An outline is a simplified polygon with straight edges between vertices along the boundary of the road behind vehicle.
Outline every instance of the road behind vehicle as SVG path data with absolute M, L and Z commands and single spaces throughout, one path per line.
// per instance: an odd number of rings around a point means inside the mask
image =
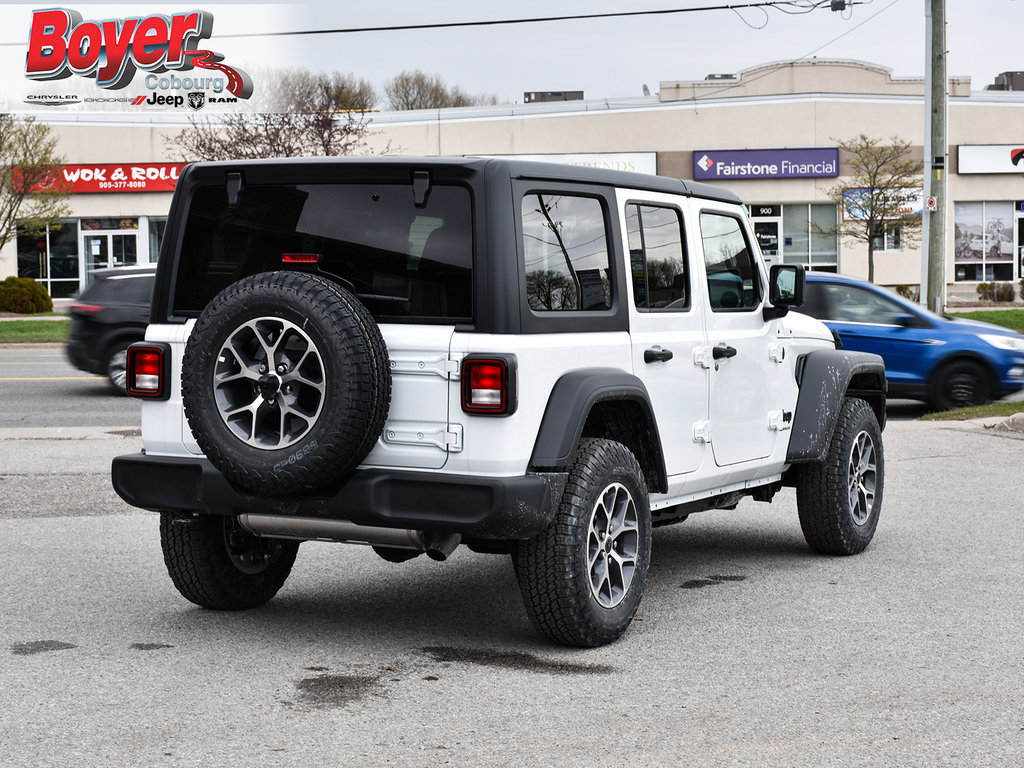
M 93 274 L 91 284 L 75 298 L 68 308 L 71 320 L 66 352 L 69 359 L 76 367 L 87 372 L 107 377 L 112 387 L 121 393 L 125 392 L 126 350 L 132 342 L 143 340 L 149 318 L 150 304 L 157 265 L 140 265 L 96 270 Z
M 799 311 L 823 321 L 839 335 L 845 349 L 875 353 L 884 358 L 890 397 L 925 401 L 940 411 L 982 404 L 1024 390 L 1024 336 L 1010 329 L 982 322 L 940 316 L 882 287 L 851 277 L 820 273 L 808 273 L 804 302 Z
M 164 560 L 177 590 L 196 605 L 229 610 L 263 605 L 283 585 L 304 539 L 368 543 L 381 558 L 396 563 L 424 554 L 443 561 L 459 547 L 511 556 L 528 615 L 542 633 L 557 643 L 591 647 L 614 641 L 628 628 L 641 600 L 649 564 L 652 528 L 707 509 L 732 509 L 746 495 L 768 503 L 784 485 L 796 486 L 801 527 L 812 550 L 850 556 L 869 546 L 881 512 L 884 470 L 885 375 L 881 357 L 838 349 L 824 324 L 789 310 L 803 299 L 804 271 L 797 265 L 765 266 L 739 199 L 723 189 L 666 178 L 510 160 L 435 158 L 240 161 L 189 165 L 175 190 L 146 339 L 128 350 L 128 392 L 143 398 L 143 453 L 118 457 L 113 464 L 114 487 L 126 502 L 160 512 Z

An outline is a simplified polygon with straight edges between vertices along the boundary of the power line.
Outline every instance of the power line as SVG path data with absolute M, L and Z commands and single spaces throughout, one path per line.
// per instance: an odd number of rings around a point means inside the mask
M 243 33 L 216 35 L 216 39 L 228 39 L 365 33 L 493 26 L 567 21 L 663 15 L 714 11 L 734 11 L 771 8 L 790 14 L 809 13 L 820 8 L 831 6 L 832 0 L 767 0 L 762 2 L 734 3 L 681 8 L 568 15 L 474 21 L 358 27 L 328 29 Z M 872 0 L 850 0 L 845 7 L 863 4 Z M 25 42 L 0 43 L 0 46 L 23 46 Z
M 771 1 L 714 5 L 686 8 L 664 9 L 585 14 L 460 22 L 441 22 L 437 23 L 344 28 L 321 30 L 305 30 L 247 34 L 243 33 L 219 36 L 225 38 L 256 37 L 268 37 L 398 31 L 490 26 L 581 20 L 645 16 L 728 10 L 732 11 L 750 9 L 776 8 L 791 13 L 807 13 L 830 4 L 832 0 L 769 0 Z

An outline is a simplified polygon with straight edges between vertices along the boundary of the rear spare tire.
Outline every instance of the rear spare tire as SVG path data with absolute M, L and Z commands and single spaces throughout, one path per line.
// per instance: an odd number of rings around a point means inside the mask
M 319 276 L 290 272 L 260 273 L 234 283 L 215 297 L 201 314 L 186 345 L 182 367 L 182 399 L 189 426 L 203 453 L 228 479 L 254 492 L 271 495 L 287 495 L 320 488 L 346 476 L 367 456 L 383 429 L 390 401 L 391 383 L 386 345 L 370 312 L 346 289 Z

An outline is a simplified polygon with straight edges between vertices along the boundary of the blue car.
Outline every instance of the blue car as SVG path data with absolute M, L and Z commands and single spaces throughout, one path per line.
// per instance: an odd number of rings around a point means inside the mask
M 839 275 L 809 272 L 807 276 L 804 303 L 799 311 L 823 321 L 839 335 L 844 348 L 876 353 L 884 359 L 890 397 L 925 401 L 941 411 L 982 404 L 1024 389 L 1024 336 L 1001 326 L 940 316 L 879 286 L 857 279 Z

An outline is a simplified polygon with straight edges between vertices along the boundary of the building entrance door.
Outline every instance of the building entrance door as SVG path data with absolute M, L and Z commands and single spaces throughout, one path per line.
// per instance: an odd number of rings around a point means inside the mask
M 137 232 L 119 232 L 90 232 L 83 235 L 83 251 L 85 255 L 86 275 L 86 284 L 91 283 L 91 275 L 95 270 L 110 267 L 132 265 L 136 264 L 138 259 L 137 240 Z
M 764 257 L 769 265 L 782 263 L 780 233 L 782 221 L 781 214 L 781 205 L 773 204 L 758 205 L 754 204 L 750 209 L 755 238 Z

